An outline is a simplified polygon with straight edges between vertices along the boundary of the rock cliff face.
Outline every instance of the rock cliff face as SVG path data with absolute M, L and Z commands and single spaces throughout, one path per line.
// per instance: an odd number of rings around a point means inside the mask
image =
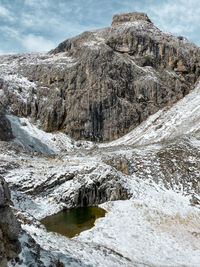
M 33 122 L 39 121 L 42 128 L 46 131 L 62 131 L 76 139 L 84 139 L 96 141 L 107 141 L 115 139 L 127 133 L 143 121 L 150 115 L 182 98 L 192 89 L 200 74 L 200 49 L 181 36 L 174 36 L 168 33 L 160 31 L 150 20 L 146 14 L 134 12 L 125 14 L 115 15 L 111 26 L 106 28 L 93 31 L 89 31 L 61 43 L 58 47 L 47 54 L 19 55 L 1 58 L 4 63 L 2 72 L 3 76 L 0 88 L 3 92 L 5 101 L 11 108 L 11 112 L 19 116 L 30 116 Z M 10 75 L 15 76 L 15 90 L 10 90 Z M 6 71 L 5 62 L 9 63 Z
M 2 267 L 6 267 L 7 265 L 7 261 L 13 258 L 17 257 L 17 255 L 20 251 L 21 249 L 20 244 L 18 240 L 18 236 L 20 228 L 20 225 L 16 219 L 9 205 L 10 205 L 10 192 L 5 181 L 1 176 L 0 178 L 0 266 Z

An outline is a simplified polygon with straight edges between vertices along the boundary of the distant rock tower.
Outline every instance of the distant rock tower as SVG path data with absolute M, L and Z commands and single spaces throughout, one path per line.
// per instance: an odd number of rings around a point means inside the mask
M 113 16 L 112 25 L 113 26 L 117 26 L 128 22 L 131 23 L 129 22 L 140 21 L 145 21 L 151 23 L 152 23 L 151 21 L 147 15 L 148 14 L 146 14 L 142 12 L 132 12 L 130 13 L 125 13 L 117 14 Z

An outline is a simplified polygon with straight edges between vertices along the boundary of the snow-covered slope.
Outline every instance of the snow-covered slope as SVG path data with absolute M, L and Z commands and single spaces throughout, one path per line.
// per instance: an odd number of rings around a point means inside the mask
M 40 129 L 35 125 L 30 122 L 28 118 L 19 118 L 13 115 L 7 115 L 7 119 L 8 118 L 11 124 L 13 134 L 15 138 L 14 138 L 13 142 L 22 146 L 22 147 L 26 147 L 34 151 L 40 152 L 46 155 L 53 155 L 57 154 L 61 152 L 67 152 L 72 151 L 78 148 L 78 146 L 84 148 L 90 148 L 93 146 L 92 142 L 85 141 L 77 142 L 73 140 L 63 133 L 59 132 L 53 133 L 47 133 Z
M 94 228 L 88 231 L 83 232 L 74 240 L 81 241 L 85 241 L 107 247 L 111 248 L 125 257 L 129 259 L 134 266 L 198 266 L 200 259 L 200 252 L 199 248 L 200 244 L 200 210 L 195 208 L 191 207 L 187 197 L 179 195 L 172 191 L 164 191 L 159 188 L 140 181 L 137 186 L 133 183 L 131 188 L 137 192 L 137 197 L 130 200 L 112 202 L 103 204 L 102 207 L 109 211 L 105 217 L 98 220 Z
M 171 140 L 175 138 L 183 135 L 192 133 L 196 133 L 200 131 L 200 81 L 193 91 L 192 91 L 181 100 L 179 101 L 171 107 L 167 107 L 159 111 L 150 117 L 140 125 L 132 131 L 126 135 L 120 138 L 115 141 L 100 145 L 100 147 L 110 146 L 125 145 L 143 145 Z
M 54 233 L 47 232 L 41 227 L 25 224 L 23 225 L 23 229 L 27 231 L 43 248 L 49 251 L 60 252 L 77 256 L 75 257 L 92 266 L 111 267 L 115 267 L 124 266 L 129 267 L 138 266 L 142 267 L 147 266 L 178 266 L 198 267 L 200 259 L 199 241 L 200 227 L 200 210 L 190 206 L 189 197 L 184 195 L 178 194 L 170 190 L 165 190 L 150 181 L 146 182 L 136 179 L 131 179 L 129 185 L 134 193 L 134 197 L 129 200 L 122 201 L 108 202 L 100 206 L 108 210 L 105 217 L 97 220 L 94 228 L 83 232 L 71 240 Z
M 28 119 L 8 115 L 15 137 L 14 143 L 0 142 L 0 173 L 3 174 L 12 191 L 12 199 L 17 209 L 16 213 L 22 223 L 22 229 L 36 241 L 46 253 L 45 259 L 59 257 L 67 267 L 69 256 L 73 254 L 72 267 L 80 261 L 80 266 L 118 267 L 149 266 L 179 266 L 198 267 L 200 260 L 200 219 L 199 200 L 200 184 L 200 168 L 199 164 L 200 152 L 200 107 L 200 83 L 193 91 L 169 109 L 164 109 L 155 114 L 129 134 L 113 142 L 96 146 L 91 143 L 85 142 L 77 143 L 61 133 L 46 133 L 30 123 Z M 66 238 L 58 234 L 47 232 L 44 227 L 40 224 L 39 219 L 59 211 L 66 207 L 76 206 L 78 197 L 81 192 L 87 192 L 88 198 L 93 197 L 95 202 L 97 192 L 102 189 L 102 183 L 106 187 L 102 191 L 109 196 L 108 201 L 101 206 L 107 210 L 106 217 L 97 220 L 94 228 L 84 232 L 72 239 Z M 126 201 L 118 200 L 114 202 L 116 192 L 121 192 L 124 188 L 128 192 Z M 26 247 L 19 256 L 25 263 L 29 256 Z M 27 148 L 35 150 L 42 153 L 29 152 Z M 16 143 L 24 147 L 17 146 Z
M 47 254 L 47 259 L 59 256 L 66 265 L 69 260 L 69 255 L 73 255 L 72 267 L 80 261 L 80 266 L 118 267 L 147 266 L 181 266 L 198 267 L 200 260 L 199 240 L 200 232 L 200 212 L 199 208 L 200 176 L 199 160 L 200 154 L 200 83 L 193 91 L 173 106 L 162 110 L 152 116 L 129 134 L 113 142 L 96 146 L 91 143 L 85 142 L 77 143 L 61 133 L 46 133 L 30 123 L 28 119 L 8 115 L 15 137 L 14 142 L 25 147 L 24 149 L 14 144 L 0 143 L 0 171 L 5 177 L 12 191 L 12 199 L 14 203 L 23 228 Z M 126 189 L 131 199 L 105 202 L 102 206 L 108 211 L 105 217 L 97 220 L 94 228 L 84 232 L 72 239 L 66 238 L 58 234 L 47 232 L 38 220 L 46 216 L 57 212 L 66 207 L 76 206 L 77 200 L 80 192 L 86 192 L 90 197 L 90 190 L 96 188 L 91 194 L 94 198 L 103 183 L 111 200 L 116 192 L 115 187 L 120 186 L 118 190 Z M 27 262 L 28 253 L 25 248 L 20 255 L 20 259 Z M 30 156 L 27 148 L 35 150 L 45 154 L 44 155 L 32 152 Z M 100 187 L 93 187 L 98 183 Z
M 61 255 L 62 262 L 66 262 L 69 255 L 73 255 L 75 260 L 81 260 L 85 265 L 102 267 L 137 266 L 186 266 L 197 267 L 200 260 L 199 240 L 200 226 L 199 218 L 200 214 L 198 207 L 191 207 L 193 195 L 198 199 L 200 170 L 199 169 L 199 156 L 200 138 L 199 133 L 195 135 L 177 139 L 166 144 L 157 144 L 141 147 L 111 147 L 103 149 L 82 150 L 60 154 L 54 158 L 40 155 L 34 156 L 22 151 L 19 154 L 19 148 L 15 153 L 15 147 L 7 149 L 1 148 L 1 172 L 5 171 L 4 175 L 12 191 L 12 197 L 19 214 L 21 214 L 22 228 L 35 239 L 36 243 L 51 254 Z M 97 220 L 94 228 L 84 232 L 71 240 L 54 233 L 47 232 L 37 219 L 57 212 L 65 207 L 74 205 L 81 188 L 87 188 L 88 196 L 93 184 L 99 183 L 101 188 L 102 182 L 107 183 L 106 187 L 108 191 L 115 186 L 116 179 L 125 188 L 129 191 L 131 198 L 127 200 L 109 201 L 102 205 L 108 212 L 105 217 Z M 128 174 L 123 172 L 123 167 L 114 167 L 110 159 L 114 158 L 121 159 L 126 158 L 128 163 L 133 167 L 133 171 Z

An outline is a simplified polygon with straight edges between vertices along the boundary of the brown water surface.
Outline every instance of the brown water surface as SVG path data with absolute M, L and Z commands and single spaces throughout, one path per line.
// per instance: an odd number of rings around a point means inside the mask
M 56 232 L 68 237 L 71 238 L 85 230 L 87 230 L 93 227 L 96 219 L 102 217 L 104 217 L 106 212 L 105 210 L 98 207 L 84 207 L 82 208 L 77 208 L 66 210 L 63 211 L 51 216 L 49 216 L 41 220 L 41 223 L 45 225 L 46 229 L 49 231 Z

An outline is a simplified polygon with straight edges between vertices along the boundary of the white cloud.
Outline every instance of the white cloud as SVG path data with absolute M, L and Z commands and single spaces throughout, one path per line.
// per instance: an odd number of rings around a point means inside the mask
M 156 7 L 152 5 L 149 9 L 155 21 L 158 26 L 165 29 L 168 28 L 171 32 L 179 34 L 185 34 L 187 33 L 192 34 L 197 26 L 198 28 L 199 26 L 200 18 L 199 13 L 200 15 L 200 9 L 199 0 L 183 0 L 173 1 L 169 0 L 159 5 L 159 8 L 154 8 Z
M 6 7 L 0 6 L 0 16 L 9 16 L 9 12 L 8 9 L 4 8 Z
M 32 7 L 47 7 L 48 5 L 48 0 L 41 0 L 43 1 L 35 0 L 26 0 L 24 1 L 25 5 Z
M 38 3 L 34 0 L 26 0 L 24 1 L 25 5 L 32 6 L 36 4 L 34 3 Z
M 55 43 L 41 36 L 37 36 L 32 34 L 30 34 L 26 36 L 21 40 L 23 46 L 29 51 L 31 52 L 32 51 L 36 52 L 39 51 L 48 51 L 55 47 Z
M 14 21 L 14 17 L 10 11 L 6 8 L 4 6 L 0 5 L 0 17 L 6 18 L 6 19 L 10 21 Z
M 6 35 L 13 38 L 17 40 L 20 40 L 20 32 L 16 29 L 12 27 L 8 26 L 1 26 L 0 29 L 4 34 L 5 35 Z
M 6 53 L 2 50 L 0 50 L 0 56 L 5 54 Z
M 49 40 L 42 36 L 32 34 L 28 34 L 26 35 L 18 30 L 14 28 L 7 26 L 1 26 L 0 29 L 1 32 L 6 36 L 18 42 L 26 51 L 31 52 L 37 52 L 48 51 L 56 47 L 56 45 L 53 41 Z M 1 54 L 1 50 L 0 52 Z
M 8 46 L 11 47 L 10 39 L 16 40 L 12 45 L 18 47 L 23 51 L 34 51 L 49 50 L 54 47 L 60 42 L 66 39 L 76 35 L 86 30 L 90 30 L 110 25 L 113 14 L 124 12 L 139 11 L 146 12 L 157 27 L 175 34 L 185 36 L 194 42 L 198 43 L 200 16 L 200 7 L 199 0 L 134 0 L 134 5 L 132 0 L 109 0 L 111 1 L 103 0 L 100 1 L 96 0 L 74 0 L 57 0 L 56 6 L 54 0 L 22 0 L 23 4 L 19 5 L 13 1 L 8 1 L 3 7 L 0 3 L 0 17 L 2 16 L 3 20 L 0 30 L 6 38 L 2 39 L 2 43 L 8 41 Z M 4 45 L 0 47 L 4 50 Z M 15 20 L 13 24 L 11 19 Z

